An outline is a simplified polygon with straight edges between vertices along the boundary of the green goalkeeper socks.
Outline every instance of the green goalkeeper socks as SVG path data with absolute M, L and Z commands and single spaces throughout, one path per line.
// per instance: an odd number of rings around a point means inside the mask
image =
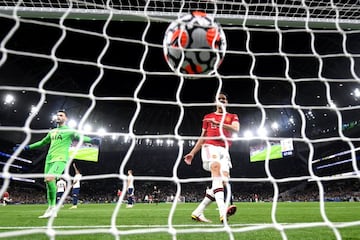
M 48 205 L 51 206 L 55 206 L 56 204 L 56 185 L 55 181 L 51 181 L 46 183 L 47 189 L 47 197 Z

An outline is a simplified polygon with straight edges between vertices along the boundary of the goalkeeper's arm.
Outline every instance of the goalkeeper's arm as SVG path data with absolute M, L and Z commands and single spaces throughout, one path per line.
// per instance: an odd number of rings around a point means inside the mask
M 92 138 L 91 137 L 90 143 L 96 145 L 100 145 L 101 143 L 101 139 L 96 137 Z

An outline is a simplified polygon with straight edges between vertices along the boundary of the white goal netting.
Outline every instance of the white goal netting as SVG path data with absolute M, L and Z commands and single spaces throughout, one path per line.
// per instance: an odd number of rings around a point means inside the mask
M 221 239 L 297 239 L 304 234 L 304 239 L 347 239 L 359 233 L 360 216 L 343 209 L 354 208 L 353 212 L 359 211 L 360 191 L 359 149 L 360 119 L 360 3 L 356 0 L 341 1 L 329 0 L 272 0 L 240 1 L 94 0 L 90 1 L 48 0 L 30 0 L 22 1 L 0 0 L 0 170 L 0 197 L 5 207 L 44 203 L 43 162 L 47 149 L 12 154 L 15 143 L 26 145 L 42 138 L 54 126 L 52 116 L 59 109 L 66 109 L 79 130 L 102 138 L 98 161 L 76 161 L 83 171 L 82 187 L 80 198 L 82 204 L 113 204 L 107 223 L 88 225 L 73 219 L 67 224 L 61 221 L 62 207 L 58 205 L 59 216 L 56 220 L 51 218 L 44 224 L 0 224 L 0 238 L 24 239 L 32 235 L 50 238 L 106 236 L 110 239 L 146 239 L 163 234 L 159 239 L 193 239 L 205 236 Z M 214 109 L 214 94 L 224 90 L 229 96 L 229 111 L 239 114 L 240 131 L 233 139 L 234 143 L 230 151 L 232 159 L 231 182 L 234 204 L 238 206 L 238 213 L 225 224 L 193 224 L 189 216 L 195 205 L 203 198 L 204 190 L 210 183 L 210 175 L 201 168 L 200 153 L 196 156 L 193 166 L 186 166 L 182 157 L 189 152 L 200 135 L 202 116 Z M 215 75 L 192 78 L 170 70 L 163 56 L 163 41 L 165 30 L 171 21 L 192 10 L 202 10 L 213 16 L 221 25 L 226 35 L 227 45 L 226 56 Z M 122 221 L 127 210 L 135 212 L 138 204 L 160 205 L 167 202 L 166 222 Z M 316 202 L 316 217 L 307 214 L 285 218 L 287 210 L 281 203 Z M 135 208 L 125 209 L 127 199 L 126 192 L 127 169 L 133 169 L 135 178 Z M 261 209 L 246 212 L 246 203 L 270 204 L 266 219 L 256 218 Z M 343 207 L 338 216 L 330 212 L 329 202 L 347 202 L 356 204 Z M 67 189 L 63 204 L 71 204 L 71 190 Z M 64 174 L 69 183 L 72 179 L 73 173 L 70 166 Z M 154 185 L 160 189 L 155 202 L 152 194 Z M 153 214 L 144 210 L 143 215 L 145 219 Z M 11 194 L 4 200 L 6 192 Z

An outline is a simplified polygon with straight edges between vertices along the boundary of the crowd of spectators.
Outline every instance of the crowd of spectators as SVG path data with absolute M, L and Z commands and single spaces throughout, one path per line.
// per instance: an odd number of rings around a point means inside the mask
M 234 202 L 272 202 L 274 199 L 274 192 L 272 183 L 259 183 L 255 184 L 249 183 L 243 183 L 241 184 L 233 184 L 233 198 Z M 360 181 L 357 179 L 332 182 L 323 182 L 323 196 L 325 201 L 360 201 Z M 303 183 L 279 185 L 279 193 L 277 201 L 320 201 L 320 191 L 315 182 L 301 182 Z M 92 184 L 83 184 L 82 191 L 80 195 L 80 201 L 83 203 L 114 203 L 118 201 L 117 191 L 119 186 L 107 184 L 107 187 L 102 187 Z M 8 191 L 13 204 L 37 204 L 46 203 L 46 197 L 43 190 L 40 187 L 22 186 L 18 184 L 14 186 L 10 185 Z M 195 184 L 191 183 L 181 185 L 181 197 L 187 202 L 200 202 L 204 196 L 200 189 L 204 189 L 204 183 Z M 135 198 L 136 203 L 152 203 L 147 199 L 151 199 L 153 185 L 149 184 L 145 184 L 137 183 Z M 170 196 L 175 196 L 176 192 L 176 185 L 163 183 L 158 185 L 160 202 L 166 202 Z M 66 202 L 71 203 L 71 193 L 67 197 Z M 126 201 L 126 196 L 122 199 Z

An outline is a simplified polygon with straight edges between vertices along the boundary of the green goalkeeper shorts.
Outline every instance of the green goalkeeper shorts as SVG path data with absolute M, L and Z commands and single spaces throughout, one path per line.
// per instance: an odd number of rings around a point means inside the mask
M 57 177 L 57 178 L 60 177 L 65 169 L 66 165 L 66 162 L 60 161 L 56 162 L 53 162 L 45 164 L 44 174 L 45 173 L 47 175 L 53 175 Z

